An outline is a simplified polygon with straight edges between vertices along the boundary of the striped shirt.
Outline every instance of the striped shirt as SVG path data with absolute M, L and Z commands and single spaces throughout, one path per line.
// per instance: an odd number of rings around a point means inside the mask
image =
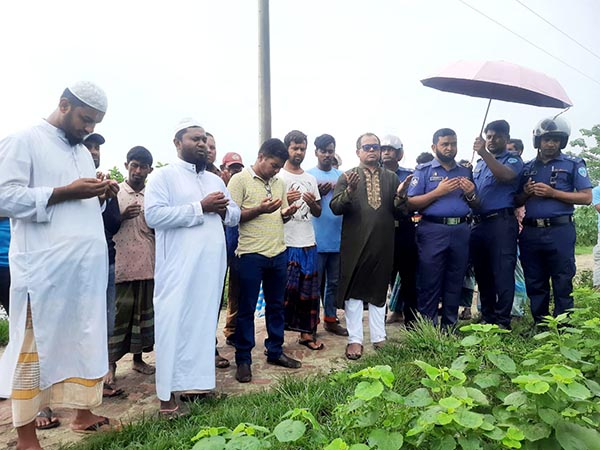
M 285 251 L 283 222 L 281 208 L 271 213 L 261 214 L 248 222 L 239 222 L 239 240 L 236 255 L 255 253 L 271 258 Z M 248 167 L 232 177 L 228 185 L 228 189 L 233 200 L 242 210 L 256 208 L 270 193 L 273 199 L 282 199 L 282 209 L 288 208 L 284 181 L 274 177 L 266 182 L 255 173 L 252 168 Z

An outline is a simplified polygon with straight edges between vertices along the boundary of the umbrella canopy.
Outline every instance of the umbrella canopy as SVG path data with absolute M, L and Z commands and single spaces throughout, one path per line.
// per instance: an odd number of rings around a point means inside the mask
M 421 80 L 422 85 L 444 91 L 477 97 L 545 107 L 567 108 L 573 105 L 571 101 L 562 87 L 556 80 L 542 73 L 505 61 L 490 61 L 486 62 L 468 61 L 458 61 L 448 66 L 435 76 Z

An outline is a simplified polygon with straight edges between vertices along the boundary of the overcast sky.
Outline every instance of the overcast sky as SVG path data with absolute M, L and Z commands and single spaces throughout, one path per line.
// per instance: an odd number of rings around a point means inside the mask
M 273 136 L 281 138 L 292 129 L 300 129 L 309 135 L 309 154 L 304 167 L 314 166 L 314 137 L 325 132 L 334 135 L 346 169 L 356 165 L 355 138 L 366 131 L 400 136 L 407 150 L 403 165 L 413 167 L 417 154 L 430 150 L 431 134 L 440 127 L 454 127 L 459 137 L 459 157 L 470 158 L 472 143 L 480 128 L 488 101 L 439 91 L 422 86 L 419 82 L 455 60 L 506 60 L 546 73 L 560 82 L 575 105 L 563 116 L 572 124 L 574 138 L 578 130 L 600 123 L 600 61 L 556 31 L 514 0 L 464 0 L 599 82 L 595 83 L 472 10 L 458 0 L 366 1 L 336 0 L 272 0 L 270 9 Z M 168 162 L 175 158 L 172 127 L 183 117 L 194 116 L 216 137 L 219 161 L 228 150 L 241 153 L 246 163 L 253 163 L 258 147 L 258 8 L 256 0 L 150 2 L 146 1 L 90 2 L 57 0 L 52 2 L 30 1 L 0 3 L 2 50 L 0 136 L 28 126 L 52 112 L 64 87 L 74 80 L 88 79 L 102 86 L 109 96 L 109 112 L 96 130 L 108 140 L 102 148 L 102 169 L 123 164 L 127 150 L 136 145 L 147 146 L 157 161 Z M 585 46 L 600 55 L 600 40 L 597 33 L 600 4 L 597 0 L 521 0 L 527 5 Z M 534 157 L 530 133 L 537 121 L 560 110 L 493 101 L 488 120 L 504 118 L 510 122 L 513 136 L 525 140 L 527 159 Z

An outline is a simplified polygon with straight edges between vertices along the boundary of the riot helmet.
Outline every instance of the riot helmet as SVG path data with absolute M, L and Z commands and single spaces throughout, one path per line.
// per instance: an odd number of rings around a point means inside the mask
M 570 131 L 570 126 L 566 120 L 560 117 L 550 117 L 542 120 L 537 124 L 533 131 L 533 142 L 534 148 L 539 149 L 541 144 L 541 137 L 554 137 L 560 139 L 560 150 L 564 149 L 567 145 L 571 130 Z

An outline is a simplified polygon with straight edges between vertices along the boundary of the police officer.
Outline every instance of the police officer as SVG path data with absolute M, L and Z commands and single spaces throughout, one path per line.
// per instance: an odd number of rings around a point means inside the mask
M 495 324 L 505 329 L 510 329 L 511 317 L 515 286 L 514 274 L 517 256 L 518 223 L 514 214 L 515 202 L 514 198 L 518 191 L 523 164 L 520 157 L 508 152 L 507 145 L 510 138 L 510 126 L 505 120 L 498 120 L 489 123 L 484 129 L 485 139 L 477 136 L 472 148 L 480 157 L 473 172 L 473 177 L 479 198 L 479 204 L 473 211 L 473 223 L 471 231 L 470 251 L 476 279 L 479 289 L 481 304 L 482 322 Z
M 583 159 L 563 154 L 561 150 L 566 146 L 570 133 L 570 127 L 564 119 L 556 117 L 544 119 L 538 123 L 533 132 L 533 142 L 537 152 L 537 157 L 525 165 L 522 177 L 522 192 L 518 195 L 517 202 L 525 205 L 525 217 L 523 221 L 523 229 L 519 238 L 519 244 L 527 291 L 531 304 L 532 315 L 536 324 L 549 314 L 550 290 L 549 281 L 551 278 L 554 300 L 554 316 L 560 314 L 573 307 L 572 290 L 572 279 L 576 271 L 574 251 L 576 234 L 572 216 L 575 204 L 590 205 L 592 197 L 591 191 L 592 186 Z
M 417 263 L 417 250 L 415 236 L 415 226 L 413 219 L 414 213 L 408 213 L 400 216 L 396 221 L 395 230 L 394 261 L 391 279 L 392 286 L 398 274 L 400 275 L 400 287 L 397 304 L 390 303 L 390 314 L 387 320 L 387 324 L 402 321 L 402 312 L 404 312 L 405 325 L 408 325 L 415 320 L 415 315 L 417 307 L 416 277 Z M 401 183 L 414 173 L 414 169 L 400 167 L 399 163 L 403 158 L 404 154 L 402 142 L 399 137 L 392 135 L 385 135 L 381 141 L 382 163 L 385 168 L 396 173 Z
M 467 267 L 470 229 L 467 220 L 470 206 L 477 205 L 477 196 L 471 170 L 454 162 L 457 151 L 457 137 L 455 132 L 447 127 L 434 132 L 432 150 L 435 156 L 434 160 L 417 166 L 408 191 L 408 207 L 422 214 L 416 233 L 419 259 L 417 281 L 418 301 L 418 311 L 437 324 L 438 302 L 442 299 L 442 312 L 441 323 L 442 327 L 450 327 L 456 324 L 463 281 Z

